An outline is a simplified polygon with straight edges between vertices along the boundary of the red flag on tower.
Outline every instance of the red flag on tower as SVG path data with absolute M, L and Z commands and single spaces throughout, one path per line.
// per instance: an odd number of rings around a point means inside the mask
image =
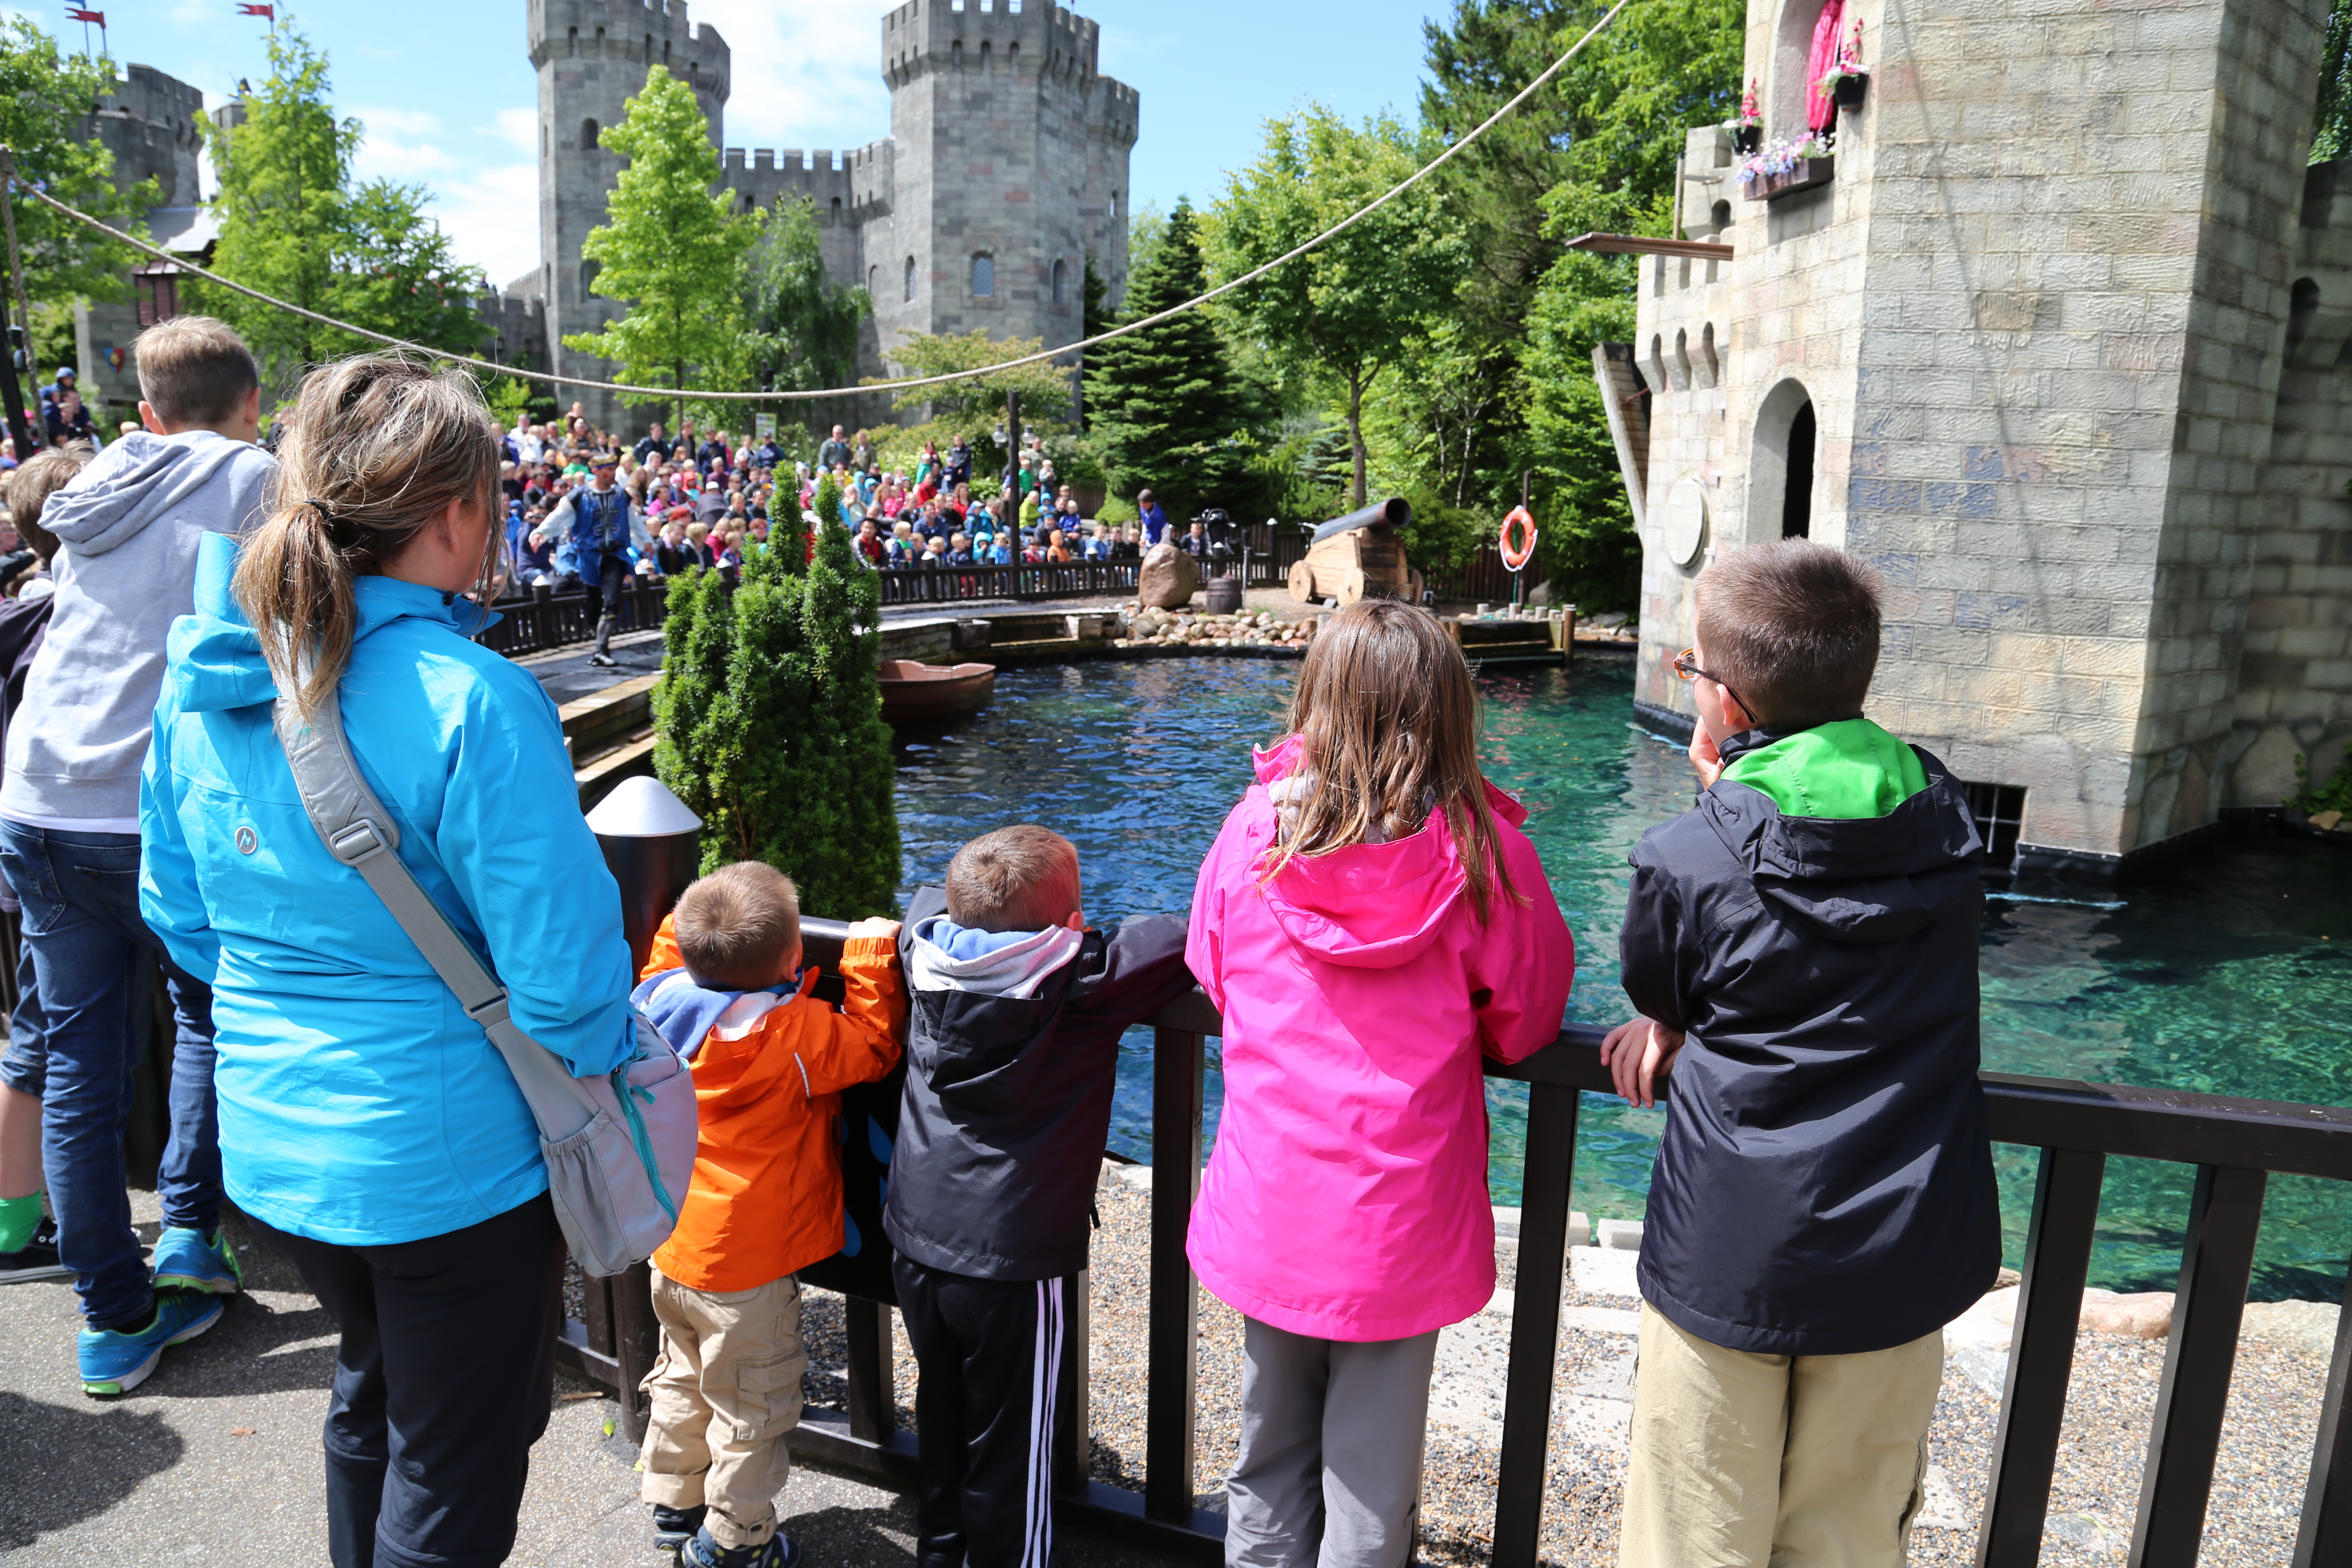
M 241 16 L 261 17 L 274 21 L 274 6 L 267 4 L 240 4 L 239 10 Z
M 69 7 L 66 10 L 68 20 L 97 26 L 103 28 L 106 24 L 104 12 Z

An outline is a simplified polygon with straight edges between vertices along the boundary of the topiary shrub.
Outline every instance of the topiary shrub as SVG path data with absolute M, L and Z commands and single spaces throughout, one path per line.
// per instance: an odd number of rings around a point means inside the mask
M 880 584 L 856 559 L 842 528 L 818 525 L 811 540 L 785 511 L 773 521 L 771 544 L 750 552 L 731 593 L 716 573 L 702 570 L 673 581 L 669 592 L 664 671 L 654 693 L 656 775 L 702 818 L 702 871 L 742 858 L 765 861 L 794 879 L 805 912 L 843 921 L 893 912 L 901 860 L 888 731 L 881 718 L 877 668 Z M 829 476 L 820 482 L 813 508 L 820 518 L 837 514 L 840 494 Z

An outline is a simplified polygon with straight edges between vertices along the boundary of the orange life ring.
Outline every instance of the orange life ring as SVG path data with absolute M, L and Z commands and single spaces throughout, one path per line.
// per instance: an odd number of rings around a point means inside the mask
M 1503 562 L 1508 570 L 1517 573 L 1523 569 L 1532 558 L 1537 544 L 1538 531 L 1533 519 L 1525 507 L 1517 507 L 1507 514 L 1501 526 L 1499 546 Z M 1524 530 L 1524 542 L 1514 545 L 1514 526 Z

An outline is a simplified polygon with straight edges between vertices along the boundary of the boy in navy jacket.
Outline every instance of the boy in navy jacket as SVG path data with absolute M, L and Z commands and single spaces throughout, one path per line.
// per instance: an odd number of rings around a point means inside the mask
M 1612 1032 L 1602 1050 L 1622 1094 L 1647 1105 L 1664 1071 L 1675 1080 L 1653 1180 L 1638 1279 L 1644 1303 L 1620 1558 L 1622 1568 L 1713 1568 L 1730 1562 L 1902 1563 L 1927 1465 L 1927 1432 L 1942 1374 L 1941 1328 L 1992 1286 L 2000 1262 L 1998 1212 L 1979 1067 L 1978 937 L 1983 848 L 1961 787 L 1938 761 L 1860 716 L 1880 643 L 1876 583 L 1843 552 L 1795 539 L 1727 552 L 1700 580 L 1696 647 L 1676 661 L 1700 712 L 1690 750 L 1704 788 L 1693 810 L 1649 832 L 1637 847 L 1620 955 L 1625 990 L 1643 1016 Z

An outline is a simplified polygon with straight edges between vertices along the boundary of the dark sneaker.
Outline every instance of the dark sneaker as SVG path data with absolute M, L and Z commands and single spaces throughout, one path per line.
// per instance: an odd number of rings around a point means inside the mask
M 13 1283 L 44 1279 L 74 1278 L 74 1270 L 61 1264 L 57 1244 L 57 1228 L 54 1219 L 45 1215 L 26 1246 L 13 1252 L 0 1253 L 0 1283 Z
M 679 1558 L 681 1568 L 799 1568 L 802 1557 L 801 1548 L 780 1532 L 760 1546 L 721 1550 L 706 1527 L 697 1531 L 681 1548 Z
M 591 665 L 602 668 L 617 668 L 618 661 L 614 656 L 604 652 L 596 652 L 590 655 L 588 661 Z
M 158 1289 L 185 1289 L 217 1294 L 234 1294 L 241 1285 L 241 1267 L 225 1234 L 217 1229 L 209 1239 L 193 1227 L 167 1227 L 161 1234 L 153 1256 L 153 1286 Z
M 189 1294 L 174 1290 L 157 1294 L 155 1317 L 142 1329 L 126 1331 L 85 1329 L 79 1333 L 78 1355 L 84 1393 L 94 1395 L 125 1394 L 152 1374 L 164 1348 L 185 1342 L 205 1331 L 223 1313 L 225 1303 L 215 1296 Z
M 697 1505 L 688 1509 L 679 1510 L 662 1505 L 654 1505 L 652 1510 L 656 1549 L 676 1553 L 700 1530 L 708 1511 L 707 1505 Z

